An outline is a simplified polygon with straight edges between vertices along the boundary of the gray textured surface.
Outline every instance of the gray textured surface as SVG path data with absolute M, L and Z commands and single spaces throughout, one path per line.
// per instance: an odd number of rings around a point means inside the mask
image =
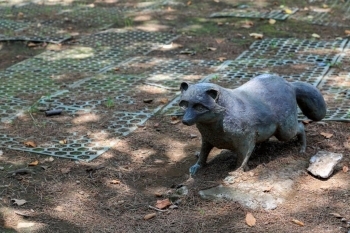
M 205 166 L 208 155 L 213 147 L 230 150 L 236 152 L 237 156 L 237 166 L 244 169 L 256 143 L 263 142 L 274 136 L 282 141 L 287 141 L 297 136 L 301 145 L 301 152 L 304 152 L 306 147 L 306 141 L 304 129 L 302 123 L 298 123 L 297 103 L 305 115 L 311 119 L 317 121 L 322 119 L 326 113 L 326 105 L 320 92 L 310 84 L 299 82 L 291 84 L 287 82 L 282 78 L 275 75 L 260 75 L 236 89 L 226 89 L 214 84 L 207 83 L 203 83 L 192 85 L 185 83 L 181 83 L 181 88 L 182 94 L 179 105 L 186 111 L 182 121 L 185 125 L 196 125 L 202 136 L 202 144 L 198 162 L 190 168 L 190 173 L 195 174 L 200 167 Z
M 265 170 L 262 174 L 255 174 L 247 180 L 243 180 L 233 174 L 233 176 L 226 177 L 223 185 L 204 190 L 199 191 L 199 195 L 204 199 L 211 199 L 218 200 L 222 199 L 235 201 L 246 207 L 253 209 L 264 208 L 262 209 L 271 210 L 277 208 L 280 204 L 284 202 L 293 191 L 294 183 L 304 172 L 307 165 L 306 162 L 300 161 L 294 161 L 286 166 L 282 166 L 270 171 Z
M 307 170 L 312 174 L 319 177 L 324 178 L 329 178 L 332 174 L 336 165 L 340 162 L 343 157 L 343 155 L 339 153 L 335 153 L 326 151 L 319 151 L 319 152 L 310 158 L 310 165 Z

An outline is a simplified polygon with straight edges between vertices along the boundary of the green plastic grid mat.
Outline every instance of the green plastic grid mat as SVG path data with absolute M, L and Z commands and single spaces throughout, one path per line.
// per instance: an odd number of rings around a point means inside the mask
M 186 81 L 193 82 L 201 80 L 203 77 L 220 69 L 222 62 L 213 60 L 189 60 L 181 59 L 159 58 L 149 57 L 144 56 L 140 57 L 137 57 L 123 64 L 121 68 L 129 69 L 134 67 L 146 69 L 143 75 L 145 76 L 144 83 L 150 85 L 155 86 L 169 90 L 174 91 L 178 91 L 180 86 L 181 82 Z
M 141 126 L 154 114 L 158 111 L 159 111 L 160 107 L 157 108 L 153 110 L 153 112 L 142 111 L 134 112 L 113 112 L 112 117 L 113 118 L 109 118 L 105 125 L 106 131 L 116 135 L 123 136 L 125 136 L 129 134 L 135 130 L 140 126 Z M 108 112 L 105 113 L 108 114 Z
M 336 27 L 348 27 L 350 24 L 350 1 L 346 0 L 326 0 L 322 4 L 329 6 L 325 8 L 321 8 L 321 6 L 315 7 L 310 7 L 311 9 L 307 11 L 300 11 L 290 17 L 292 19 L 311 23 L 311 24 L 327 26 Z M 337 9 L 337 13 L 334 12 L 334 9 Z M 321 5 L 321 2 L 316 4 Z
M 112 29 L 106 31 L 97 33 L 81 38 L 78 43 L 85 46 L 100 47 L 111 47 L 114 49 L 119 49 L 125 51 L 133 51 L 134 53 L 143 54 L 150 52 L 151 50 L 170 43 L 179 36 L 174 34 L 169 33 L 155 32 L 150 32 L 137 30 L 117 29 Z
M 27 147 L 24 145 L 25 139 L 18 137 L 12 137 L 9 135 L 4 134 L 0 134 L 0 146 L 10 149 L 29 152 L 52 156 L 72 159 L 79 160 L 90 161 L 105 152 L 110 148 L 108 147 L 104 147 L 99 145 L 94 139 L 87 136 L 77 137 L 79 136 L 66 136 L 66 143 L 60 143 L 59 140 L 50 140 L 45 143 L 37 145 L 37 147 L 33 148 Z
M 5 41 L 19 40 L 30 41 L 44 42 L 55 43 L 61 43 L 71 38 L 71 35 L 63 30 L 59 28 L 51 27 L 39 24 L 27 24 L 27 26 L 23 28 L 19 29 L 15 31 L 7 31 L 6 34 L 0 34 L 0 40 Z M 21 23 L 16 26 L 21 26 Z M 23 27 L 26 24 L 22 24 Z M 1 33 L 1 29 L 0 27 L 0 31 Z
M 5 96 L 0 95 L 0 122 L 5 123 L 9 123 L 17 117 L 23 114 L 26 109 L 28 109 L 29 103 L 30 102 L 20 99 L 20 98 Z
M 292 38 L 288 39 L 275 38 L 273 39 L 267 39 L 256 41 L 250 46 L 249 50 L 243 52 L 236 60 L 243 59 L 290 59 L 302 61 L 310 63 L 318 63 L 322 65 L 329 63 L 334 63 L 337 59 L 348 41 L 347 39 L 341 40 L 337 40 L 325 41 L 314 39 L 315 40 L 296 39 Z
M 291 12 L 286 14 L 285 10 L 281 9 L 273 10 L 267 10 L 247 9 L 236 9 L 224 10 L 226 11 L 212 13 L 209 17 L 214 18 L 230 17 L 247 18 L 271 19 L 281 20 L 285 20 L 286 19 L 292 14 L 293 14 L 298 11 L 298 8 L 290 8 Z
M 25 139 L 18 137 L 14 137 L 4 134 L 0 134 L 0 146 L 11 149 L 59 157 L 80 160 L 89 161 L 97 157 L 109 149 L 107 146 L 102 146 L 99 142 L 99 138 L 95 138 L 91 136 L 77 136 L 74 134 L 71 136 L 64 137 L 68 143 L 61 143 L 54 138 L 48 138 L 47 142 L 38 145 L 34 148 L 26 147 L 24 144 Z M 89 112 L 108 118 L 108 120 L 104 120 L 104 129 L 97 134 L 105 133 L 109 137 L 124 136 L 128 135 L 140 126 L 141 126 L 160 108 L 157 108 L 154 112 L 150 113 L 141 111 L 137 112 L 126 112 L 116 111 L 112 113 L 108 111 L 93 111 Z M 78 115 L 85 114 L 86 113 L 81 113 Z
M 331 69 L 328 73 L 323 79 L 318 87 L 321 91 L 326 101 L 327 105 L 327 112 L 326 116 L 324 120 L 346 121 L 350 121 L 350 72 L 339 72 L 339 69 Z
M 30 109 L 32 103 L 24 98 L 29 95 L 44 95 L 48 93 L 56 92 L 60 87 L 52 81 L 48 76 L 40 74 L 34 71 L 28 70 L 30 71 L 16 72 L 0 72 L 0 80 L 2 80 L 2 85 L 0 85 L 0 96 L 1 100 L 0 115 L 0 122 L 10 122 L 17 117 Z
M 316 87 L 319 84 L 329 69 L 329 65 L 319 66 L 316 64 L 309 63 L 305 64 L 303 61 L 291 60 L 260 59 L 259 59 L 242 59 L 238 60 L 229 60 L 224 63 L 216 73 L 209 75 L 201 80 L 201 82 L 213 82 L 226 88 L 235 89 L 251 79 L 261 74 L 270 73 L 276 73 L 290 82 L 297 81 L 301 81 L 309 83 Z M 179 97 L 177 97 L 162 109 L 162 113 L 168 115 L 183 115 L 183 111 L 178 106 Z M 284 72 L 287 68 L 289 73 Z M 276 72 L 281 70 L 281 73 Z
M 65 9 L 57 13 L 58 19 L 56 20 L 49 20 L 43 21 L 44 24 L 55 25 L 61 25 L 65 23 L 70 23 L 79 25 L 83 25 L 88 28 L 109 28 L 114 24 L 118 24 L 125 23 L 124 17 L 119 8 L 113 7 L 96 7 L 92 4 L 87 5 L 79 5 L 73 6 L 68 9 Z
M 9 71 L 16 72 L 21 72 L 31 70 L 33 70 L 37 73 L 41 73 L 49 76 L 53 74 L 58 74 L 68 72 L 88 72 L 95 73 L 100 72 L 104 69 L 125 60 L 131 51 L 122 51 L 117 49 L 105 48 L 106 47 L 96 48 L 75 46 L 75 47 L 66 50 L 56 51 L 46 51 L 38 55 L 31 59 L 27 59 L 6 69 Z
M 19 22 L 11 20 L 4 19 L 0 19 L 0 39 L 5 36 L 9 36 L 14 35 L 15 31 L 26 28 L 31 24 L 27 22 Z
M 134 112 L 138 111 L 151 113 L 161 105 L 150 105 L 143 103 L 143 99 L 136 96 L 141 96 L 146 93 L 141 89 L 146 85 L 143 82 L 145 78 L 141 75 L 130 75 L 108 74 L 99 74 L 80 82 L 74 83 L 71 85 L 69 90 L 60 91 L 51 95 L 42 97 L 36 105 L 42 109 L 61 109 L 68 114 L 74 115 L 76 112 L 81 111 L 89 112 L 93 110 L 102 110 L 107 108 L 116 109 L 120 111 L 130 111 Z M 173 93 L 163 89 L 162 97 L 173 98 Z
M 34 70 L 28 70 L 27 72 L 23 71 L 24 72 L 14 72 L 7 76 L 5 78 L 1 78 L 2 84 L 0 87 L 0 95 L 13 96 L 21 95 L 26 94 L 33 94 L 37 93 L 37 94 L 54 92 L 58 90 L 59 86 L 52 81 L 47 75 L 38 73 Z
M 41 15 L 48 16 L 56 14 L 66 14 L 74 18 L 79 17 L 83 14 L 92 17 L 88 20 L 92 20 L 93 17 L 102 17 L 107 20 L 114 17 L 102 14 L 109 14 L 121 12 L 132 12 L 146 10 L 158 9 L 163 4 L 164 0 L 149 1 L 145 1 L 137 3 L 118 3 L 118 1 L 114 1 L 113 4 L 105 3 L 104 5 L 102 0 L 97 5 L 95 0 L 81 1 L 82 0 L 65 1 L 59 0 L 55 1 L 49 0 L 51 1 L 43 0 L 41 1 L 23 1 L 26 3 L 18 3 L 17 5 L 15 1 L 1 1 L 0 6 L 3 5 L 4 10 L 12 15 L 17 15 L 20 11 L 25 15 L 22 17 L 31 17 Z M 93 9 L 98 13 L 94 14 Z M 7 2 L 9 4 L 1 4 Z
M 326 73 L 329 69 L 329 65 L 318 66 L 318 64 L 310 63 L 304 63 L 303 61 L 295 60 L 286 60 L 264 59 L 241 59 L 239 60 L 225 61 L 225 66 L 218 72 L 217 76 L 209 78 L 209 80 L 223 86 L 227 88 L 236 88 L 243 84 L 247 81 L 261 74 L 268 73 L 275 73 L 290 82 L 296 81 L 300 81 L 309 83 L 314 86 L 318 85 Z

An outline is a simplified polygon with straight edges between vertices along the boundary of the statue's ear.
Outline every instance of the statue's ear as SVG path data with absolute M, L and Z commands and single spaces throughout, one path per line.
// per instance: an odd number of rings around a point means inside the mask
M 181 93 L 182 93 L 188 89 L 189 85 L 188 83 L 184 82 L 182 82 L 180 86 Z
M 211 90 L 207 90 L 206 93 L 216 101 L 217 101 L 219 95 L 219 91 L 214 89 L 209 89 Z

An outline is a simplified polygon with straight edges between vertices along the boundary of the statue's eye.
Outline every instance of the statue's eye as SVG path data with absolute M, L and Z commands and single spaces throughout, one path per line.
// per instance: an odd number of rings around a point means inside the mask
M 186 101 L 181 101 L 179 104 L 180 107 L 184 110 L 186 110 L 188 107 L 188 102 Z
M 195 104 L 193 108 L 197 111 L 199 112 L 203 112 L 208 110 L 206 107 L 201 104 Z

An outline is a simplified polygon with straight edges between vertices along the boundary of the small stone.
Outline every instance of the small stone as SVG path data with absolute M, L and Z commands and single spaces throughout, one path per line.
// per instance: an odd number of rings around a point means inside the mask
M 319 151 L 319 152 L 310 158 L 310 165 L 307 170 L 312 174 L 319 177 L 324 178 L 328 178 L 333 172 L 335 166 L 340 162 L 343 157 L 343 155 L 339 153 L 335 153 L 326 151 Z
M 4 170 L 4 167 L 0 166 L 0 170 Z
M 235 177 L 231 176 L 229 176 L 225 178 L 224 181 L 224 182 L 228 184 L 232 184 L 235 183 Z
M 183 196 L 187 195 L 189 191 L 187 187 L 188 186 L 183 186 L 179 188 L 176 190 L 176 193 Z
M 80 184 L 80 181 L 78 180 L 76 180 L 76 184 Z
M 178 209 L 178 206 L 176 205 L 173 205 L 169 206 L 169 209 Z
M 162 197 L 164 195 L 162 193 L 158 192 L 157 191 L 154 195 L 157 197 Z
M 144 99 L 143 102 L 146 103 L 150 103 L 154 100 L 152 99 Z

